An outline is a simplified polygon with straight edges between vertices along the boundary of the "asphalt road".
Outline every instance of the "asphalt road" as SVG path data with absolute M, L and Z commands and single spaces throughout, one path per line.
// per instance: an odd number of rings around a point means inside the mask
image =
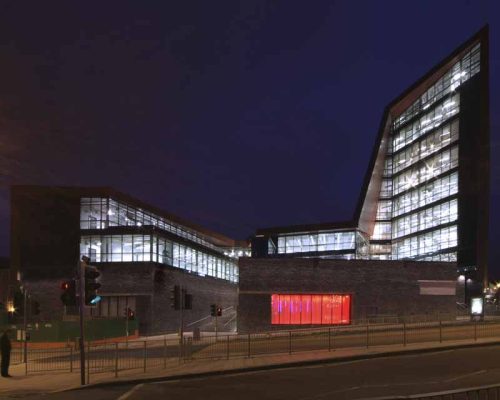
M 500 383 L 500 345 L 487 347 L 460 349 L 413 355 L 390 357 L 341 363 L 320 364 L 307 366 L 201 378 L 143 384 L 136 386 L 126 384 L 100 388 L 91 388 L 30 398 L 53 400 L 79 399 L 105 400 L 174 399 L 178 400 L 215 399 L 219 400 L 228 399 L 248 400 L 281 399 L 291 400 L 356 399 L 390 395 L 404 395 L 472 387 Z

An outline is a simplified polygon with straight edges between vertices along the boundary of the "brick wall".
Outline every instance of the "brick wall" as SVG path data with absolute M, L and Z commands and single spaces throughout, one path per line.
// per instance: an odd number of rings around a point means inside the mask
M 98 266 L 101 272 L 99 295 L 108 296 L 119 296 L 127 295 L 136 297 L 136 316 L 139 321 L 140 334 L 172 332 L 177 331 L 179 324 L 180 311 L 173 310 L 170 305 L 170 289 L 175 285 L 184 285 L 193 297 L 193 310 L 185 310 L 184 319 L 186 325 L 208 316 L 210 312 L 210 304 L 217 303 L 224 308 L 232 307 L 236 310 L 238 300 L 237 293 L 237 285 L 218 279 L 190 274 L 178 269 L 158 266 L 152 263 L 117 263 Z M 61 292 L 60 285 L 63 279 L 39 279 L 25 282 L 33 296 L 40 304 L 41 314 L 36 318 L 44 321 L 61 319 L 63 315 L 63 306 L 60 298 Z M 69 311 L 76 315 L 78 310 L 74 309 Z M 196 324 L 187 329 L 192 330 Z M 69 275 L 64 279 L 70 279 Z
M 240 260 L 240 282 L 238 318 L 238 328 L 240 332 L 270 329 L 270 294 L 275 293 L 341 293 L 352 294 L 352 318 L 359 319 L 373 314 L 384 315 L 410 315 L 444 313 L 452 313 L 456 311 L 456 296 L 421 296 L 418 280 L 437 280 L 456 281 L 457 276 L 455 263 L 395 261 L 305 259 L 269 259 L 247 258 Z

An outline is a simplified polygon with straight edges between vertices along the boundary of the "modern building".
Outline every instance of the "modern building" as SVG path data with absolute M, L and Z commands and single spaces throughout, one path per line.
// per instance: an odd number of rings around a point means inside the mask
M 489 198 L 489 133 L 488 30 L 486 26 L 394 100 L 385 108 L 358 204 L 352 220 L 347 222 L 259 229 L 252 240 L 252 258 L 240 262 L 239 328 L 250 329 L 259 320 L 262 328 L 278 325 L 278 313 L 292 314 L 280 317 L 292 325 L 297 324 L 297 313 L 312 309 L 315 300 L 312 296 L 324 296 L 328 310 L 349 302 L 345 307 L 353 318 L 364 316 L 371 307 L 375 313 L 401 314 L 405 310 L 414 313 L 415 296 L 422 295 L 421 312 L 437 304 L 430 294 L 448 297 L 441 307 L 449 311 L 455 303 L 455 291 L 450 290 L 450 280 L 455 281 L 459 270 L 465 282 L 466 296 L 481 292 L 481 283 L 487 281 Z M 363 292 L 378 293 L 372 286 L 390 280 L 405 282 L 407 296 L 397 291 L 390 293 L 393 305 L 377 296 L 369 300 Z M 352 282 L 362 276 L 363 287 Z M 345 317 L 337 317 L 336 323 L 346 323 Z M 270 280 L 254 274 L 257 269 Z M 310 270 L 317 268 L 317 274 L 313 277 Z M 385 280 L 378 275 L 384 270 Z M 304 323 L 311 323 L 308 315 Z
M 99 292 L 102 299 L 90 312 L 94 318 L 124 318 L 126 308 L 131 308 L 138 319 L 141 333 L 173 331 L 179 327 L 179 312 L 171 308 L 170 291 L 176 285 L 182 285 L 193 298 L 193 309 L 185 311 L 185 321 L 187 325 L 195 321 L 210 322 L 210 305 L 214 303 L 221 305 L 228 315 L 235 315 L 237 302 L 238 258 L 251 255 L 247 242 L 238 242 L 183 220 L 122 193 L 108 188 L 89 188 L 14 186 L 11 192 L 12 211 L 11 242 L 11 267 L 39 301 L 42 318 L 59 318 L 72 311 L 64 309 L 60 299 L 60 285 L 63 280 L 75 277 L 77 263 L 83 254 L 101 271 L 101 288 Z

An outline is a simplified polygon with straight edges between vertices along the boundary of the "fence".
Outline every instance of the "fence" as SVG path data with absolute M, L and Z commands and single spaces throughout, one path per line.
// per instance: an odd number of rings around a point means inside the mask
M 196 360 L 205 360 L 224 359 L 315 351 L 334 351 L 347 348 L 369 348 L 377 346 L 405 346 L 417 343 L 431 343 L 462 340 L 475 340 L 500 336 L 500 322 L 492 321 L 473 322 L 453 321 L 436 321 L 412 323 L 344 326 L 259 333 L 202 337 L 198 341 L 186 336 L 181 344 L 178 338 L 165 338 L 153 340 L 135 340 L 127 342 L 99 344 L 86 343 L 86 374 L 89 380 L 92 374 L 108 372 L 118 376 L 121 371 L 134 370 L 145 372 L 154 369 L 174 367 L 180 363 Z M 71 344 L 63 347 L 37 348 L 29 343 L 25 368 L 26 374 L 54 371 L 77 372 L 80 367 L 79 351 Z M 22 361 L 22 347 L 13 350 L 13 359 Z

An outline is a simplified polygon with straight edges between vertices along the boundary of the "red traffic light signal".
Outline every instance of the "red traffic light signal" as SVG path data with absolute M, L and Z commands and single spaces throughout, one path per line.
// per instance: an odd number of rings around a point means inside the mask
M 125 311 L 125 317 L 129 320 L 134 320 L 135 318 L 135 312 L 130 308 L 126 308 Z
M 218 306 L 217 309 L 217 316 L 222 316 L 222 307 Z

